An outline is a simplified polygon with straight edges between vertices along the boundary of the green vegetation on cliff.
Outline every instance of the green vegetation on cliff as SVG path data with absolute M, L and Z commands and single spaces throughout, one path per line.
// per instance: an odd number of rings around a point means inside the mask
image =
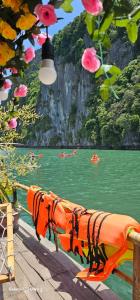
M 122 146 L 130 143 L 130 145 L 138 143 L 140 144 L 140 99 L 140 57 L 136 56 L 140 54 L 139 47 L 140 38 L 133 48 L 134 57 L 138 58 L 132 61 L 123 71 L 115 85 L 115 91 L 119 98 L 117 101 L 112 95 L 105 103 L 101 98 L 99 92 L 99 87 L 102 82 L 102 76 L 95 81 L 95 76 L 91 74 L 91 90 L 93 85 L 93 90 L 88 97 L 86 110 L 81 119 L 82 127 L 78 128 L 77 137 L 77 144 L 84 139 L 91 141 L 95 145 L 102 145 L 108 147 L 118 148 Z M 76 72 L 81 66 L 80 62 L 83 50 L 90 45 L 90 42 L 87 33 L 84 21 L 85 15 L 83 12 L 79 17 L 76 17 L 74 21 L 68 25 L 56 35 L 54 36 L 53 41 L 55 51 L 56 65 L 59 58 L 61 58 L 59 63 L 66 64 L 72 63 L 77 66 Z M 31 72 L 28 74 L 26 79 L 29 83 L 28 103 L 34 103 L 36 107 L 36 111 L 40 113 L 40 106 L 42 99 L 42 94 L 40 88 L 40 83 L 38 79 L 38 59 L 32 63 Z M 53 130 L 53 123 L 51 119 L 52 113 L 50 118 L 48 109 L 48 115 L 43 113 L 41 109 L 40 118 L 36 122 L 34 126 L 31 125 L 26 140 L 39 142 L 44 134 L 51 129 Z M 127 34 L 123 27 L 117 30 L 115 27 L 110 30 L 109 34 L 112 44 L 117 40 L 121 39 L 122 43 L 127 44 L 128 40 Z M 69 130 L 74 129 L 77 118 L 79 118 L 76 102 L 73 101 L 71 107 L 68 117 Z M 60 141 L 61 131 L 58 136 L 56 135 L 50 137 L 50 144 L 53 145 Z M 67 141 L 65 142 L 72 144 L 73 140 L 71 131 L 67 133 Z M 53 100 L 54 91 L 53 86 L 46 89 L 46 93 L 51 94 Z M 87 111 L 90 112 L 85 122 L 85 116 L 87 116 Z M 55 92 L 55 99 L 57 99 L 57 95 Z M 103 52 L 104 56 L 105 56 L 107 52 Z M 58 94 L 61 92 L 58 88 Z M 129 57 L 133 57 L 131 53 Z M 59 114 L 58 118 L 62 118 Z M 75 84 L 78 85 L 77 81 Z
M 89 137 L 94 144 L 99 145 L 110 146 L 114 147 L 119 147 L 124 144 L 130 144 L 134 143 L 140 139 L 140 55 L 138 58 L 130 62 L 128 66 L 124 69 L 122 73 L 119 77 L 115 87 L 115 91 L 119 97 L 119 100 L 114 100 L 113 95 L 107 102 L 103 102 L 100 98 L 98 91 L 98 86 L 94 90 L 89 96 L 87 105 L 89 109 L 89 115 L 85 125 Z
M 75 18 L 73 22 L 67 25 L 63 30 L 59 31 L 59 33 L 54 36 L 53 41 L 55 52 L 56 57 L 62 56 L 60 57 L 62 58 L 64 63 L 68 63 L 73 62 L 71 63 L 77 64 L 79 61 L 86 46 L 85 45 L 84 35 L 88 32 L 87 31 L 85 23 L 85 15 L 83 12 L 81 15 Z

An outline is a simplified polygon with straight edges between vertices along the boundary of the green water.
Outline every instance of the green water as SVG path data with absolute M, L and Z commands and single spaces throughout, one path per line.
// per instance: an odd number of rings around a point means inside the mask
M 43 157 L 39 160 L 40 168 L 31 175 L 22 180 L 22 182 L 28 185 L 35 184 L 40 186 L 47 190 L 51 190 L 57 194 L 76 203 L 79 203 L 87 208 L 94 208 L 101 210 L 130 215 L 135 218 L 140 222 L 140 200 L 139 196 L 140 186 L 140 151 L 123 151 L 97 150 L 96 152 L 101 158 L 99 164 L 95 165 L 90 162 L 90 159 L 94 151 L 92 150 L 78 150 L 76 157 L 61 159 L 57 157 L 57 153 L 63 152 L 60 150 L 42 149 L 40 150 L 33 150 L 35 154 L 43 153 Z M 127 300 L 131 299 L 131 289 L 129 285 L 122 282 L 119 278 L 114 275 L 112 275 L 105 283 L 113 289 L 122 299 Z M 32 222 L 27 215 L 23 214 L 22 216 L 27 223 L 32 224 Z M 131 267 L 128 263 L 123 269 L 129 273 Z M 30 149 L 18 149 L 19 152 L 26 153 L 30 151 Z M 25 205 L 26 200 L 22 196 L 22 202 Z M 70 154 L 71 150 L 62 150 Z

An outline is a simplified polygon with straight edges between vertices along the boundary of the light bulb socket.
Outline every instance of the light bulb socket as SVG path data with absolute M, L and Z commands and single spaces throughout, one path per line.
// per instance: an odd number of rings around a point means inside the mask
M 47 37 L 46 41 L 45 42 L 42 46 L 42 60 L 49 59 L 55 60 L 54 59 L 54 48 L 50 41 L 51 40 Z
M 54 61 L 51 59 L 43 59 L 41 63 L 41 68 L 54 68 Z

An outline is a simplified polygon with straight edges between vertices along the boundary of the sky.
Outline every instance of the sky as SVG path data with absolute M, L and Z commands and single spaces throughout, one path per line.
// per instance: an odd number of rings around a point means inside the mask
M 60 9 L 57 9 L 56 11 L 57 17 L 61 17 L 65 18 L 63 20 L 59 20 L 58 23 L 49 27 L 49 33 L 50 35 L 54 35 L 56 33 L 60 30 L 62 29 L 68 24 L 73 21 L 73 20 L 76 16 L 80 15 L 80 13 L 84 10 L 83 5 L 82 5 L 80 0 L 73 0 L 72 5 L 74 8 L 73 12 L 71 13 L 65 13 L 64 10 Z M 44 3 L 47 1 L 43 1 Z

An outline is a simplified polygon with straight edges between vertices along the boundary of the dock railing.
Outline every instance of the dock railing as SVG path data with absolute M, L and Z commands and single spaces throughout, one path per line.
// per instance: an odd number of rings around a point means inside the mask
M 133 288 L 132 295 L 132 299 L 135 300 L 140 300 L 140 233 L 138 233 L 133 230 L 128 234 L 127 240 L 132 242 L 134 246 L 133 255 L 133 277 L 128 276 L 126 273 L 121 271 L 122 270 L 114 269 L 113 274 L 114 274 L 119 277 L 123 280 L 127 282 L 128 284 L 132 285 L 132 290 Z M 15 188 L 20 189 L 21 189 L 27 192 L 29 189 L 29 187 L 23 184 L 17 183 L 16 181 L 15 186 Z M 19 205 L 21 209 L 30 215 L 32 214 L 25 208 L 20 204 L 21 205 Z
M 14 256 L 14 249 L 13 230 L 13 216 L 12 207 L 11 203 L 3 203 L 5 204 L 0 204 L 0 284 L 10 281 L 15 279 L 15 275 Z

